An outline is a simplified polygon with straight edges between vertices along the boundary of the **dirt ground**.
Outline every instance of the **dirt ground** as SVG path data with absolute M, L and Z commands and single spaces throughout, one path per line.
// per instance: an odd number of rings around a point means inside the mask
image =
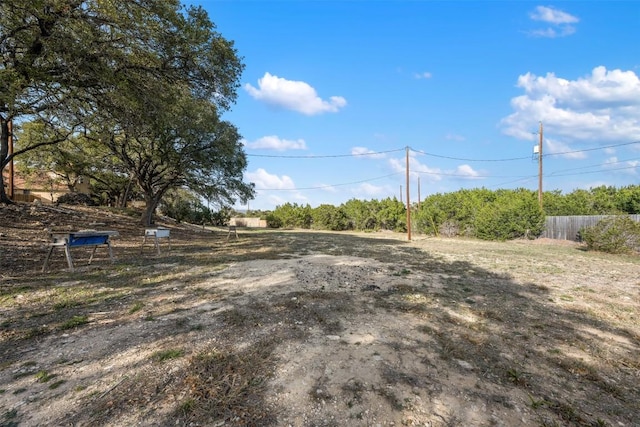
M 240 230 L 238 239 L 221 229 L 206 229 L 160 221 L 171 230 L 171 250 L 164 241 L 158 255 L 150 245 L 141 251 L 143 228 L 136 217 L 105 209 L 19 205 L 0 207 L 0 426 L 507 426 L 640 426 L 640 257 L 598 254 L 573 243 L 543 240 L 499 242 L 429 238 L 388 233 L 333 233 L 295 230 Z M 113 240 L 116 261 L 112 265 L 104 248 L 98 248 L 92 265 L 86 265 L 90 250 L 74 248 L 77 272 L 68 272 L 62 251 L 55 250 L 49 270 L 41 274 L 49 230 L 91 229 L 117 230 L 121 234 Z

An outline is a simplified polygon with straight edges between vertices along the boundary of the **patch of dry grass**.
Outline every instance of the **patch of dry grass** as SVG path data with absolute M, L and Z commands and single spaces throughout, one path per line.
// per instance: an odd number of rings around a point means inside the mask
M 332 389 L 331 378 L 323 374 L 308 386 L 311 401 L 340 401 L 353 425 L 366 425 L 366 405 L 376 396 L 409 421 L 425 401 L 442 399 L 454 378 L 470 378 L 475 388 L 461 385 L 459 392 L 485 403 L 490 410 L 515 412 L 513 402 L 521 399 L 537 425 L 582 426 L 632 424 L 640 417 L 639 375 L 640 327 L 637 321 L 640 310 L 640 258 L 583 252 L 574 246 L 508 242 L 502 243 L 439 239 L 425 239 L 407 243 L 399 236 L 284 231 L 242 232 L 239 240 L 226 243 L 224 233 L 195 233 L 185 229 L 176 231 L 172 251 L 140 257 L 138 238 L 123 239 L 116 247 L 118 263 L 79 268 L 73 275 L 57 269 L 49 274 L 13 274 L 0 284 L 0 374 L 26 371 L 26 376 L 13 378 L 4 396 L 40 392 L 34 374 L 61 371 L 57 395 L 75 393 L 84 411 L 68 418 L 68 422 L 116 425 L 128 413 L 139 417 L 125 419 L 133 423 L 148 417 L 173 425 L 277 425 L 283 411 L 268 398 L 269 387 L 279 367 L 278 350 L 287 345 L 305 345 L 317 330 L 323 336 L 339 336 L 383 313 L 403 319 L 411 327 L 396 332 L 404 336 L 383 341 L 399 361 L 414 353 L 422 360 L 421 366 L 408 368 L 399 362 L 386 361 L 371 368 L 382 381 L 370 385 L 355 377 Z M 63 365 L 20 366 L 21 358 L 43 342 L 80 343 L 90 332 L 123 325 L 139 335 L 119 343 L 113 354 L 142 352 L 105 384 L 73 381 Z M 219 280 L 235 281 L 222 273 L 244 261 L 295 259 L 312 254 L 357 256 L 382 263 L 375 269 L 335 266 L 324 279 L 300 273 L 295 280 L 308 280 L 315 287 L 283 289 L 263 294 L 211 286 Z M 19 423 L 26 415 L 24 409 L 0 405 L 5 421 Z M 441 413 L 433 425 L 462 425 L 462 412 Z M 363 276 L 368 282 L 346 283 Z M 406 389 L 422 395 L 421 403 Z

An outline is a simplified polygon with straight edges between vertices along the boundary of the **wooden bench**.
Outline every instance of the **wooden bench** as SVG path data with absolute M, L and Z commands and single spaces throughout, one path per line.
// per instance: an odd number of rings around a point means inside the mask
M 160 250 L 159 239 L 166 238 L 168 242 L 169 250 L 171 249 L 170 230 L 166 228 L 160 227 L 155 228 L 151 228 L 145 229 L 145 232 L 141 249 L 141 253 L 143 252 L 145 244 L 148 238 L 153 238 L 154 244 L 158 254 L 160 254 Z
M 235 234 L 236 241 L 238 238 L 237 227 L 234 225 L 229 225 L 228 230 L 227 241 L 228 241 L 231 235 L 234 234 Z
M 91 264 L 98 246 L 103 245 L 107 246 L 111 262 L 114 260 L 112 248 L 111 249 L 110 237 L 119 235 L 117 231 L 82 230 L 77 232 L 57 233 L 58 232 L 51 233 L 52 242 L 48 244 L 49 248 L 41 272 L 45 272 L 52 253 L 55 248 L 60 248 L 64 249 L 68 265 L 71 272 L 75 271 L 71 250 L 72 247 L 88 246 L 93 248 L 88 264 Z

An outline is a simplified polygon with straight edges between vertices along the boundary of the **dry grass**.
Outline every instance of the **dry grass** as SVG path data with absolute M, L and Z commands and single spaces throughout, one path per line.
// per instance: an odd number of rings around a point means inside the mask
M 64 258 L 54 259 L 50 274 L 37 272 L 44 254 L 35 221 L 26 211 L 20 211 L 21 226 L 0 226 L 2 279 L 0 290 L 0 425 L 35 425 L 48 417 L 79 425 L 307 425 L 369 425 L 379 421 L 408 425 L 510 425 L 511 421 L 534 426 L 596 426 L 633 425 L 640 417 L 640 361 L 640 258 L 592 253 L 574 245 L 558 245 L 551 242 L 486 242 L 420 238 L 409 244 L 399 235 L 274 231 L 241 232 L 240 240 L 227 242 L 224 231 L 199 231 L 172 223 L 172 252 L 140 255 L 141 230 L 133 220 L 113 214 L 111 228 L 120 229 L 122 237 L 115 243 L 117 262 L 112 266 L 104 256 L 73 274 L 64 271 Z M 299 359 L 311 373 L 298 408 L 286 407 L 287 385 L 281 372 Z M 269 274 L 249 271 L 252 265 L 277 265 L 288 260 L 296 272 L 287 277 L 275 267 Z M 307 255 L 322 255 L 322 270 L 305 264 Z M 360 328 L 371 332 L 375 338 L 348 340 Z M 360 263 L 333 262 L 346 256 L 368 261 Z M 85 222 L 103 216 L 82 210 Z M 341 366 L 356 373 L 341 378 Z M 372 360 L 383 360 L 361 371 Z M 341 339 L 326 343 L 327 336 Z M 10 246 L 20 237 L 21 246 Z

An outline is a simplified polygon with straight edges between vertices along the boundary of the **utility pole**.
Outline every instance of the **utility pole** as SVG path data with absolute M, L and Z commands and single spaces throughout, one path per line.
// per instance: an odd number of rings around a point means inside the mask
M 403 203 L 403 196 L 402 189 L 402 185 L 400 185 L 400 202 Z
M 538 194 L 539 206 L 542 211 L 543 207 L 543 149 L 543 125 L 540 121 L 539 128 L 539 136 L 538 163 L 539 173 Z
M 406 150 L 406 192 L 407 206 L 406 210 L 407 214 L 407 237 L 410 242 L 411 238 L 411 216 L 410 201 L 409 172 L 409 148 L 407 145 Z

